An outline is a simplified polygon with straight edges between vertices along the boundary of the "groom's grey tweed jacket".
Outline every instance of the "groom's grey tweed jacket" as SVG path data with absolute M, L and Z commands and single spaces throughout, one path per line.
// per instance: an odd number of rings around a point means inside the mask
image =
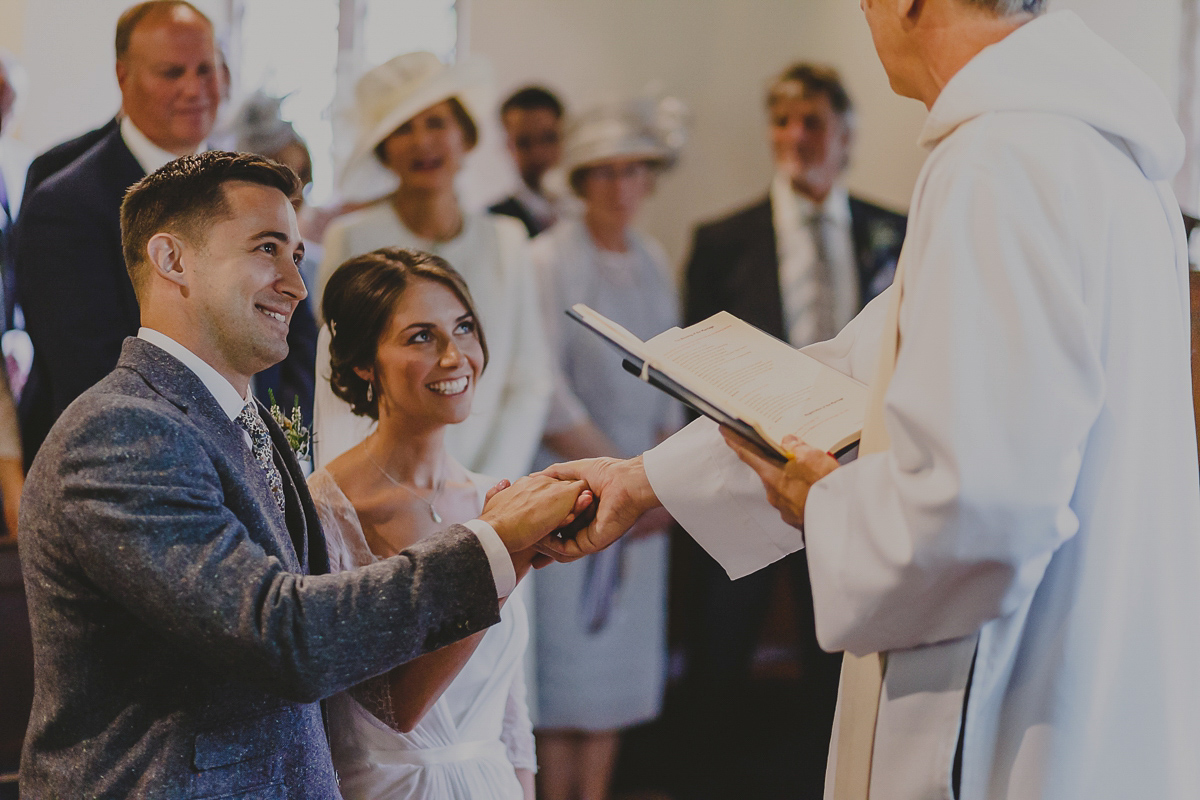
M 497 622 L 498 604 L 488 559 L 475 536 L 460 526 L 364 570 L 328 575 L 324 539 L 302 474 L 279 429 L 268 419 L 287 496 L 286 521 L 242 436 L 195 374 L 162 350 L 140 339 L 126 339 L 117 369 L 75 401 L 59 419 L 31 467 L 21 508 L 19 542 L 32 624 L 35 661 L 35 698 L 19 775 L 23 798 L 159 797 L 164 798 L 338 798 L 318 700 Z

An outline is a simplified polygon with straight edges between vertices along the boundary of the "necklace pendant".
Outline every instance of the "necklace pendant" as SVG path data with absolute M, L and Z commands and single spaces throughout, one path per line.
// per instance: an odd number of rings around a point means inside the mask
M 440 524 L 444 521 L 441 516 L 434 507 L 431 505 L 429 506 L 432 519 L 435 523 Z

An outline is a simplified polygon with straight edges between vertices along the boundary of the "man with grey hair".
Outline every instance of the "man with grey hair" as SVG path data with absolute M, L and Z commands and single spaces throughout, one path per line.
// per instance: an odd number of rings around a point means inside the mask
M 1200 487 L 1189 369 L 1188 269 L 1182 219 L 1169 182 L 1183 161 L 1184 141 L 1162 90 L 1068 10 L 1041 16 L 1042 3 L 958 0 L 861 0 L 874 43 L 894 90 L 930 108 L 920 139 L 930 152 L 914 190 L 909 228 L 895 283 L 833 340 L 807 349 L 812 356 L 871 384 L 859 458 L 846 466 L 790 437 L 787 465 L 769 461 L 737 437 L 701 420 L 637 460 L 583 462 L 554 469 L 560 477 L 584 476 L 601 498 L 595 523 L 570 542 L 543 545 L 568 557 L 600 548 L 647 509 L 661 504 L 737 578 L 803 546 L 807 549 L 819 640 L 826 649 L 846 651 L 825 796 L 842 800 L 898 800 L 952 796 L 998 800 L 1110 800 L 1200 797 L 1200 690 L 1192 666 L 1200 661 Z

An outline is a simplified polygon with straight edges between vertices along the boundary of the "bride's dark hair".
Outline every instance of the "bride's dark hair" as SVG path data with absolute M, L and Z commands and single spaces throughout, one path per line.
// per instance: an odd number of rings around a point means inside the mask
M 423 279 L 438 282 L 451 290 L 474 318 L 476 335 L 482 349 L 485 369 L 488 361 L 488 348 L 477 310 L 463 277 L 444 259 L 426 252 L 388 246 L 350 259 L 337 268 L 326 285 L 322 302 L 322 315 L 330 329 L 331 387 L 335 395 L 350 404 L 353 414 L 378 419 L 378 388 L 357 374 L 355 368 L 372 367 L 375 363 L 379 341 L 383 334 L 400 298 L 413 279 Z

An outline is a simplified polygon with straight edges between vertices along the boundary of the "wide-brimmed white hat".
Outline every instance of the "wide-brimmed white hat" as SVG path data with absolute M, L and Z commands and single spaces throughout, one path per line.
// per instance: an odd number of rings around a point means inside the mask
M 341 194 L 348 200 L 366 200 L 382 196 L 395 190 L 399 184 L 399 178 L 381 163 L 375 155 L 375 148 L 401 125 L 425 110 L 450 98 L 457 99 L 478 130 L 480 120 L 492 97 L 492 74 L 489 64 L 478 58 L 466 58 L 452 65 L 445 65 L 431 52 L 415 52 L 397 56 L 365 73 L 357 82 L 355 89 L 356 144 L 345 164 L 340 181 Z
M 688 113 L 686 106 L 675 97 L 643 97 L 628 101 L 607 104 L 589 110 L 569 121 L 566 131 L 562 169 L 570 183 L 578 171 L 604 161 L 620 158 L 643 158 L 665 168 L 673 166 L 685 142 Z

